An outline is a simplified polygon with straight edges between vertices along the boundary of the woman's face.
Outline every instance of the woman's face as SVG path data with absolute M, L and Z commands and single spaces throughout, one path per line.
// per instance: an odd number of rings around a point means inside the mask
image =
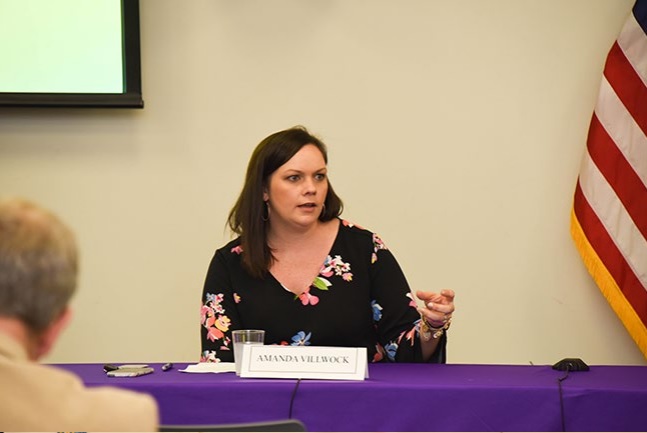
M 328 190 L 327 168 L 323 155 L 315 145 L 309 144 L 304 146 L 289 160 L 269 176 L 268 189 L 264 194 L 263 199 L 269 203 L 269 212 L 270 224 L 276 228 L 280 225 L 306 228 L 316 223 L 321 213 Z

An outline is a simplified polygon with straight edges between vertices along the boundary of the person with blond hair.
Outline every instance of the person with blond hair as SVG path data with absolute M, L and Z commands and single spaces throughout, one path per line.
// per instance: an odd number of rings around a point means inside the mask
M 70 301 L 77 287 L 78 255 L 75 237 L 69 228 L 53 213 L 29 201 L 19 198 L 0 199 L 0 384 L 0 429 L 6 431 L 156 431 L 159 423 L 157 404 L 151 396 L 108 387 L 86 388 L 80 379 L 68 372 L 38 363 L 52 348 L 71 318 Z

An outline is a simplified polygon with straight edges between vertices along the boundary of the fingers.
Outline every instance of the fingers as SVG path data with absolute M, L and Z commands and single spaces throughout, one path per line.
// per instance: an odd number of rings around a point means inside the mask
M 431 324 L 436 327 L 443 326 L 449 322 L 455 309 L 453 300 L 455 295 L 454 291 L 449 289 L 443 289 L 439 294 L 431 292 L 419 291 L 416 292 L 416 296 L 423 302 L 424 306 L 418 309 L 421 315 Z
M 449 289 L 442 289 L 440 293 L 443 296 L 453 301 L 453 300 L 455 296 L 455 292 L 453 290 Z
M 433 302 L 442 302 L 444 301 L 449 302 L 453 302 L 455 295 L 454 291 L 450 289 L 442 289 L 439 294 L 437 293 L 418 290 L 415 295 L 422 301 L 426 303 L 430 301 Z
M 435 328 L 439 328 L 444 326 L 450 322 L 452 318 L 452 313 L 445 313 L 441 311 L 435 309 L 425 308 L 419 308 L 418 310 L 421 315 L 431 326 Z
M 437 322 L 448 317 L 453 313 L 455 309 L 453 304 L 443 304 L 430 302 L 423 305 L 425 306 L 418 308 L 419 312 L 429 319 Z
M 424 317 L 426 321 L 436 327 L 442 326 L 446 321 L 446 314 L 423 308 L 419 308 L 418 310 L 422 317 Z

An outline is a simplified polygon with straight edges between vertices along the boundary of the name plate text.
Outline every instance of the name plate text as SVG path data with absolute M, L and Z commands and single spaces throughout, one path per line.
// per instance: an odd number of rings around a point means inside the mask
M 241 377 L 254 378 L 279 378 L 312 379 L 363 380 L 368 377 L 367 356 L 367 351 L 365 347 L 360 348 L 313 346 L 245 345 L 243 349 Z

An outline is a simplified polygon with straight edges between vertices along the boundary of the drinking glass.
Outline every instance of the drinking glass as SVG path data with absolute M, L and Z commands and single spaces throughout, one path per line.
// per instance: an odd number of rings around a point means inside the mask
M 241 372 L 242 362 L 243 346 L 247 344 L 264 344 L 264 340 L 265 330 L 260 330 L 247 329 L 243 330 L 236 330 L 232 331 L 232 337 L 234 349 L 234 356 L 236 375 L 240 376 Z

